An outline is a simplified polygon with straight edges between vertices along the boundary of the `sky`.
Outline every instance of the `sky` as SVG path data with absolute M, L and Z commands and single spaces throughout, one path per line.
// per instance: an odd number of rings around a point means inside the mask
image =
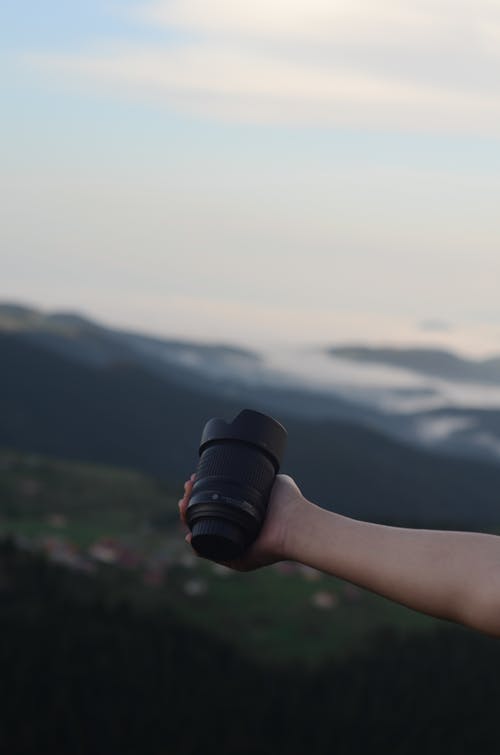
M 108 323 L 173 336 L 247 344 L 326 344 L 344 342 L 439 344 L 478 354 L 500 350 L 500 0 L 378 0 L 210 0 L 109 1 L 5 0 L 0 5 L 0 257 L 0 297 L 50 309 L 78 310 Z

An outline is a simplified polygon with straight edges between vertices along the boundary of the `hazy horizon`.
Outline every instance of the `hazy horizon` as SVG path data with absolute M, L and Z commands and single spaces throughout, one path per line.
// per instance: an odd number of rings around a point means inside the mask
M 235 329 L 226 332 L 205 327 L 199 322 L 189 323 L 189 327 L 173 329 L 158 323 L 152 323 L 125 315 L 116 317 L 100 314 L 97 310 L 64 303 L 64 297 L 61 305 L 40 303 L 32 300 L 2 296 L 0 291 L 0 305 L 14 305 L 39 310 L 43 314 L 65 313 L 79 315 L 104 327 L 138 333 L 166 339 L 176 339 L 202 343 L 214 343 L 246 348 L 270 353 L 273 348 L 298 349 L 320 349 L 345 344 L 377 347 L 432 348 L 447 350 L 467 358 L 479 358 L 500 355 L 500 341 L 496 330 L 455 328 L 443 322 L 431 320 L 415 324 L 385 320 L 372 332 L 362 330 L 362 317 L 354 318 L 349 322 L 338 317 L 334 338 L 291 338 L 287 329 L 281 338 L 273 333 L 252 338 L 248 333 L 239 334 Z M 333 321 L 336 314 L 331 314 Z

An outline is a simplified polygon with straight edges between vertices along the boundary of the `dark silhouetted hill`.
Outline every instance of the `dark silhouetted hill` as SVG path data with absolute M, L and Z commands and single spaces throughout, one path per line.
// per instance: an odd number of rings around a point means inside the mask
M 480 360 L 466 359 L 443 349 L 372 347 L 352 345 L 353 346 L 338 346 L 330 348 L 326 351 L 333 356 L 359 362 L 387 365 L 408 369 L 425 375 L 439 377 L 450 380 L 485 383 L 500 384 L 500 356 Z
M 212 401 L 217 399 L 259 408 L 268 412 L 309 421 L 335 420 L 371 429 L 395 440 L 438 452 L 500 463 L 500 411 L 488 407 L 488 396 L 484 397 L 486 409 L 475 409 L 483 388 L 477 386 L 474 406 L 467 406 L 467 394 L 460 405 L 448 405 L 431 377 L 440 374 L 442 379 L 461 380 L 483 379 L 491 384 L 495 374 L 495 359 L 478 362 L 469 361 L 439 350 L 368 349 L 364 347 L 344 347 L 333 352 L 338 356 L 352 360 L 352 379 L 356 380 L 356 372 L 366 373 L 362 366 L 372 360 L 377 361 L 396 372 L 399 366 L 427 375 L 428 385 L 395 387 L 388 378 L 387 390 L 365 381 L 364 388 L 347 395 L 343 390 L 341 382 L 315 381 L 312 373 L 317 367 L 313 358 L 309 371 L 298 377 L 294 372 L 297 361 L 311 356 L 307 350 L 298 351 L 279 369 L 272 366 L 273 359 L 239 347 L 159 338 L 104 326 L 77 313 L 69 312 L 45 312 L 17 304 L 0 304 L 0 332 L 86 367 L 115 369 L 134 368 L 178 384 Z
M 108 366 L 83 365 L 33 344 L 13 334 L 0 335 L 0 445 L 69 458 L 133 467 L 172 480 L 184 480 L 196 463 L 198 442 L 203 424 L 212 416 L 231 417 L 244 407 L 245 395 L 235 401 L 197 391 L 177 379 L 157 376 L 134 365 L 116 363 Z M 500 521 L 500 467 L 484 463 L 436 456 L 390 440 L 378 433 L 343 422 L 301 420 L 283 415 L 278 418 L 288 427 L 289 441 L 285 469 L 295 476 L 307 496 L 326 506 L 350 515 L 395 523 L 453 526 L 495 526 Z

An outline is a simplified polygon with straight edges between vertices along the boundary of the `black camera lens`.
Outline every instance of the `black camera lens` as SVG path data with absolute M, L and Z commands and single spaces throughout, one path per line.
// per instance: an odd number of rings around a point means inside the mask
M 271 489 L 282 460 L 287 434 L 282 425 L 272 418 L 262 413 L 245 409 L 230 423 L 218 418 L 210 419 L 204 427 L 199 451 L 200 457 L 187 511 L 187 522 L 192 534 L 191 544 L 200 555 L 216 561 L 228 561 L 240 557 L 257 536 L 265 516 Z

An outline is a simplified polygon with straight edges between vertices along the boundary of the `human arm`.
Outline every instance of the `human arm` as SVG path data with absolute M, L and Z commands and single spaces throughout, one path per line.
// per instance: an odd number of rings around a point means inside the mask
M 500 636 L 500 537 L 481 533 L 413 529 L 387 526 L 357 520 L 324 510 L 304 497 L 292 479 L 278 474 L 272 493 L 262 532 L 243 558 L 228 565 L 246 571 L 280 560 L 293 560 L 346 580 L 414 609 L 441 618 L 451 620 L 493 635 Z M 190 480 L 186 485 L 185 497 L 180 501 L 181 516 L 184 516 L 192 485 Z

